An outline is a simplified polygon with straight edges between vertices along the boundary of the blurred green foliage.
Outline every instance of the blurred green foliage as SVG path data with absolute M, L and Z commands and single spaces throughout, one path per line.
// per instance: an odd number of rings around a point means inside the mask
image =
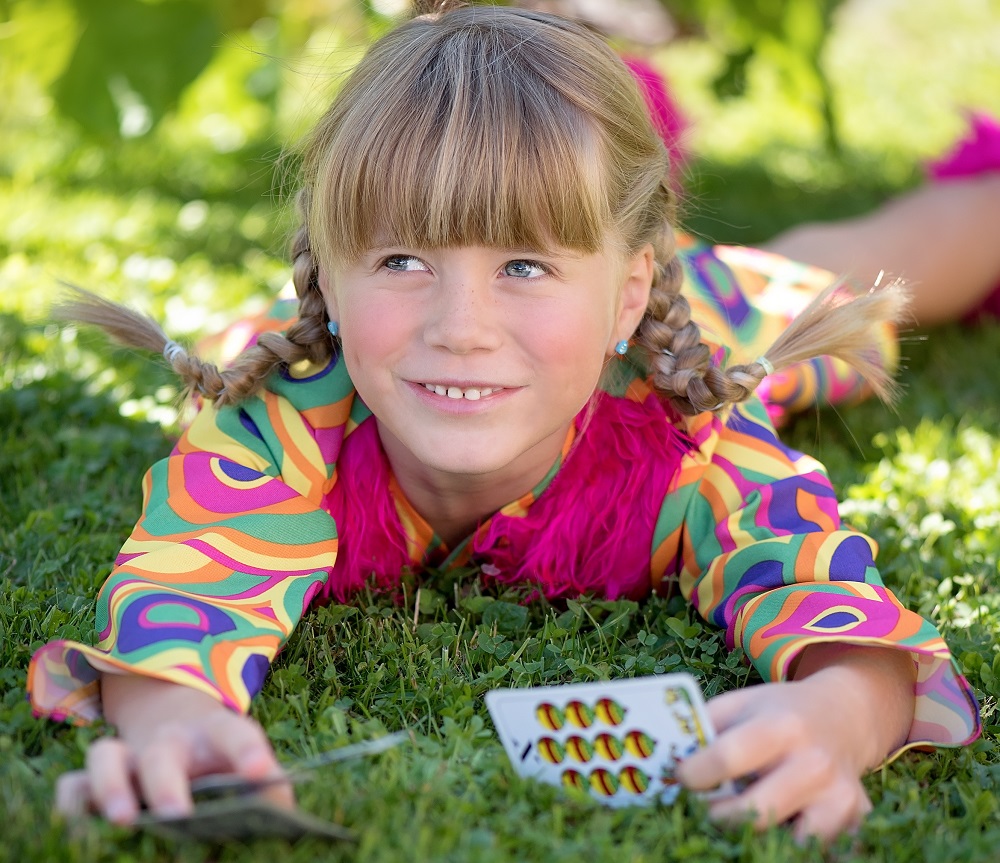
M 833 15 L 843 0 L 762 0 L 750 3 L 737 0 L 660 0 L 678 18 L 684 29 L 702 33 L 721 53 L 725 61 L 712 81 L 713 92 L 721 99 L 742 97 L 747 93 L 750 65 L 760 63 L 776 70 L 786 91 L 792 99 L 814 107 L 823 119 L 825 143 L 831 154 L 840 157 L 842 148 L 837 130 L 832 88 L 823 62 L 823 51 L 832 28 Z
M 99 135 L 137 135 L 146 131 L 176 105 L 183 91 L 206 68 L 219 41 L 220 25 L 212 4 L 195 0 L 148 3 L 137 0 L 75 0 L 76 15 L 83 25 L 71 58 L 53 88 L 57 109 L 83 126 L 88 132 Z
M 96 137 L 136 137 L 147 133 L 179 104 L 184 92 L 226 47 L 230 34 L 270 28 L 261 22 L 281 22 L 279 43 L 251 50 L 278 48 L 286 57 L 302 48 L 302 38 L 324 16 L 337 21 L 341 29 L 359 26 L 369 36 L 388 25 L 387 12 L 406 5 L 365 0 L 332 3 L 304 0 L 286 4 L 264 0 L 241 3 L 230 0 L 26 0 L 6 0 L 8 24 L 14 30 L 5 37 L 8 46 L 33 68 L 53 96 L 59 111 Z M 841 155 L 833 90 L 822 58 L 839 0 L 769 0 L 747 4 L 738 0 L 661 0 L 686 33 L 695 33 L 708 40 L 724 60 L 711 82 L 718 98 L 743 97 L 748 91 L 751 65 L 763 65 L 777 71 L 789 98 L 811 107 L 823 119 L 825 144 L 833 155 Z M 256 97 L 267 99 L 276 91 L 277 75 L 263 72 L 250 83 Z M 52 38 L 40 40 L 41 31 L 48 31 Z M 35 53 L 44 44 L 44 60 Z

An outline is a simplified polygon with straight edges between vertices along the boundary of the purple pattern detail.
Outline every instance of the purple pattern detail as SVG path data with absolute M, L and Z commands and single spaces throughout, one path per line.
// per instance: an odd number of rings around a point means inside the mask
M 236 630 L 236 625 L 226 612 L 206 602 L 166 593 L 158 593 L 153 595 L 135 598 L 124 610 L 118 635 L 117 650 L 120 655 L 141 649 L 153 643 L 162 644 L 171 639 L 198 643 L 208 637 Z M 176 623 L 166 626 L 157 625 L 154 632 L 144 621 L 147 611 L 159 605 L 177 605 L 198 612 L 204 622 L 202 626 Z
M 220 459 L 219 464 L 222 471 L 228 476 L 236 481 L 247 482 L 259 479 L 263 476 L 260 472 L 235 463 L 225 459 Z
M 826 629 L 834 629 L 851 624 L 857 623 L 859 620 L 858 616 L 845 611 L 837 611 L 829 614 L 813 622 L 811 626 Z
M 841 540 L 832 556 L 830 566 L 831 577 L 839 581 L 852 581 L 865 582 L 868 569 L 876 567 L 871 547 L 865 537 L 861 535 L 853 535 Z
M 259 654 L 252 654 L 246 661 L 241 671 L 241 678 L 251 698 L 256 696 L 261 689 L 269 669 L 269 663 L 266 657 Z
M 718 606 L 711 615 L 712 621 L 721 628 L 728 628 L 730 623 L 734 619 L 743 596 L 755 595 L 765 590 L 784 586 L 784 564 L 777 560 L 764 560 L 750 566 L 741 576 L 736 587 L 728 597 L 726 602 Z
M 717 304 L 723 309 L 731 327 L 738 330 L 754 312 L 744 293 L 735 286 L 730 296 L 724 297 L 715 289 L 719 282 L 719 277 L 711 272 L 721 269 L 728 271 L 728 267 L 709 249 L 697 251 L 686 256 L 686 261 L 703 285 L 711 291 Z M 734 282 L 732 275 L 729 279 Z
M 250 433 L 254 437 L 263 442 L 264 438 L 256 424 L 249 415 L 243 408 L 240 408 L 238 415 L 240 422 L 244 429 Z

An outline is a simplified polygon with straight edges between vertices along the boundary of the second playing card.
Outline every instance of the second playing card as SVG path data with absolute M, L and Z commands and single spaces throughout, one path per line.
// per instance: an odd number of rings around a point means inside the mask
M 352 832 L 339 825 L 323 821 L 300 810 L 289 810 L 274 805 L 259 796 L 245 795 L 198 803 L 191 815 L 166 817 L 145 813 L 137 820 L 136 826 L 172 839 L 189 839 L 219 843 L 250 840 L 267 837 L 277 837 L 292 841 L 310 835 L 328 839 L 349 840 L 354 838 Z
M 672 674 L 634 679 L 488 692 L 485 700 L 507 754 L 520 774 L 552 784 L 580 788 L 607 805 L 618 806 L 655 801 L 672 802 L 680 790 L 673 773 L 678 762 L 712 740 L 714 735 L 697 682 L 688 674 Z

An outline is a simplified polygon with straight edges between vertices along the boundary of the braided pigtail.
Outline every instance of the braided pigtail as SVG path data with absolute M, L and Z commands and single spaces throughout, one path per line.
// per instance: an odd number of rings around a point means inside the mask
M 52 315 L 57 320 L 98 326 L 120 344 L 163 354 L 174 370 L 191 390 L 197 390 L 209 399 L 219 399 L 226 388 L 225 374 L 212 364 L 203 362 L 165 334 L 160 326 L 153 319 L 125 306 L 110 301 L 76 286 L 66 284 L 71 293 L 70 297 L 53 308 Z
M 244 350 L 228 368 L 221 370 L 214 364 L 203 361 L 169 338 L 153 319 L 128 308 L 71 285 L 72 297 L 54 308 L 52 314 L 56 319 L 95 325 L 103 329 L 120 344 L 161 353 L 188 387 L 221 406 L 236 404 L 257 392 L 274 369 L 306 361 L 320 365 L 329 359 L 335 347 L 327 327 L 328 315 L 319 287 L 318 270 L 311 251 L 307 228 L 301 227 L 296 233 L 292 243 L 293 280 L 299 300 L 299 317 L 284 334 L 266 333 L 260 335 L 256 344 Z M 301 192 L 299 200 L 300 211 L 307 216 L 308 196 Z
M 873 332 L 884 323 L 898 323 L 904 318 L 908 297 L 901 280 L 858 294 L 843 282 L 836 282 L 816 297 L 792 322 L 764 355 L 749 363 L 720 368 L 712 362 L 711 349 L 702 341 L 699 326 L 691 319 L 690 306 L 682 294 L 683 269 L 672 249 L 667 264 L 658 263 L 647 308 L 637 332 L 637 343 L 647 351 L 653 383 L 683 415 L 691 415 L 706 411 L 719 411 L 732 404 L 746 401 L 765 377 L 780 369 L 823 355 L 835 356 L 859 371 L 878 396 L 889 403 L 896 397 L 896 383 L 881 362 Z
M 681 262 L 675 251 L 675 239 L 668 227 L 661 252 L 655 269 L 647 308 L 637 332 L 636 342 L 647 351 L 653 385 L 667 397 L 682 414 L 690 415 L 717 408 L 719 400 L 711 391 L 705 380 L 711 369 L 711 350 L 702 341 L 700 329 L 691 317 L 690 305 L 681 292 L 683 273 Z
M 877 284 L 865 292 L 859 293 L 842 281 L 835 282 L 814 299 L 792 322 L 759 360 L 746 365 L 736 365 L 723 373 L 738 387 L 750 386 L 746 398 L 764 376 L 777 370 L 820 356 L 827 355 L 840 359 L 859 372 L 879 398 L 891 404 L 898 394 L 898 385 L 881 361 L 881 354 L 876 345 L 875 331 L 884 323 L 899 324 L 905 320 L 910 299 L 903 280 L 896 279 L 883 286 Z

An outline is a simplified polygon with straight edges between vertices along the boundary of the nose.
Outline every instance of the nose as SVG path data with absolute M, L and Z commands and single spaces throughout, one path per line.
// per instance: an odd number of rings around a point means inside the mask
M 451 268 L 440 275 L 427 311 L 424 339 L 429 346 L 444 348 L 453 353 L 462 354 L 496 349 L 501 343 L 501 311 L 498 299 L 491 287 L 489 278 L 468 268 Z

